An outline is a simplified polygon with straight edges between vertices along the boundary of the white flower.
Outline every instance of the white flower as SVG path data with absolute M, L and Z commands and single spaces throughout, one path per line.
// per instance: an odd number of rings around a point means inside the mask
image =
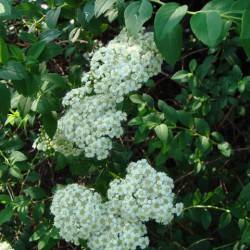
M 74 145 L 78 149 L 85 153 L 85 156 L 89 158 L 97 156 L 98 161 L 107 158 L 112 146 L 112 138 L 118 138 L 122 135 L 123 131 L 121 123 L 126 120 L 126 113 L 116 110 L 116 104 L 113 97 L 109 95 L 102 95 L 104 94 L 90 96 L 86 96 L 86 92 L 81 88 L 73 90 L 66 95 L 63 101 L 63 104 L 68 107 L 65 113 L 58 122 L 58 128 L 66 139 Z
M 145 249 L 149 244 L 149 240 L 147 236 L 146 237 L 147 231 L 146 226 L 141 222 L 130 222 L 125 220 L 121 217 L 114 214 L 110 211 L 109 203 L 106 203 L 104 208 L 106 210 L 103 215 L 101 223 L 104 227 L 102 231 L 98 231 L 94 234 L 88 239 L 88 245 L 91 250 L 128 250 Z
M 136 39 L 130 36 L 124 28 L 121 33 L 107 44 L 107 46 L 102 47 L 95 51 L 90 62 L 90 70 L 88 74 L 91 75 L 94 91 L 95 93 L 110 94 L 116 97 L 116 102 L 120 102 L 123 101 L 124 96 L 133 91 L 137 90 L 151 77 L 158 74 L 161 70 L 162 58 L 156 47 L 154 40 L 153 32 L 140 32 Z M 85 86 L 89 84 L 89 80 L 82 79 Z
M 13 249 L 9 243 L 7 242 L 0 242 L 0 250 L 13 250 Z
M 93 233 L 102 229 L 102 225 L 99 221 L 102 216 L 102 203 L 101 196 L 95 192 L 83 186 L 76 184 L 67 185 L 66 188 L 59 190 L 54 195 L 51 207 L 51 211 L 54 216 L 54 224 L 59 230 L 59 232 L 62 238 L 69 242 L 72 242 L 77 245 L 79 244 L 79 239 L 88 239 Z
M 154 220 L 159 223 L 165 224 L 169 224 L 173 218 L 175 214 L 179 215 L 181 213 L 183 206 L 181 203 L 174 205 L 173 180 L 164 173 L 162 172 L 158 172 L 148 164 L 146 160 L 141 160 L 139 161 L 130 163 L 127 169 L 127 174 L 125 178 L 126 179 L 116 180 L 110 183 L 110 187 L 108 191 L 108 198 L 111 202 L 112 209 L 129 221 L 141 221 L 145 222 L 150 220 Z

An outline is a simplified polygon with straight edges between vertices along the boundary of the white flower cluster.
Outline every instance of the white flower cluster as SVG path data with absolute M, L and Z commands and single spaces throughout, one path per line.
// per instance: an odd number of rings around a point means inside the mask
M 166 225 L 170 223 L 176 213 L 178 216 L 182 210 L 182 204 L 177 204 L 174 207 L 174 194 L 173 192 L 174 184 L 172 179 L 162 172 L 158 172 L 149 165 L 147 161 L 144 159 L 139 161 L 130 163 L 127 169 L 127 174 L 125 179 L 117 179 L 111 182 L 108 192 L 108 199 L 112 201 L 111 206 L 113 210 L 120 214 L 124 218 L 130 221 L 141 221 L 145 222 L 151 220 L 155 220 L 155 221 Z
M 72 143 L 78 148 L 84 151 L 86 157 L 91 158 L 96 156 L 98 160 L 106 159 L 112 147 L 112 138 L 118 138 L 122 135 L 123 131 L 121 123 L 126 120 L 126 113 L 116 110 L 116 104 L 114 100 L 111 96 L 102 94 L 90 96 L 84 96 L 82 88 L 78 92 L 74 89 L 74 93 L 67 94 L 63 103 L 69 107 L 65 114 L 58 122 L 58 129 L 62 132 L 66 139 Z
M 94 234 L 88 239 L 88 247 L 92 250 L 135 250 L 139 248 L 144 250 L 149 244 L 149 240 L 147 236 L 147 230 L 145 225 L 141 222 L 131 222 L 127 221 L 123 218 L 111 213 L 109 210 L 109 205 L 108 207 L 106 203 L 106 213 L 103 214 L 102 223 L 103 227 L 102 231 L 98 231 Z
M 171 222 L 175 213 L 177 216 L 182 212 L 183 206 L 181 203 L 174 205 L 173 183 L 172 179 L 165 174 L 154 170 L 145 160 L 141 160 L 128 165 L 126 179 L 111 182 L 108 192 L 108 201 L 102 203 L 100 195 L 85 187 L 76 184 L 68 185 L 65 189 L 57 191 L 53 199 L 51 210 L 55 217 L 55 226 L 60 230 L 60 234 L 65 240 L 78 244 L 80 239 L 88 241 L 88 247 L 92 250 L 128 250 L 145 249 L 149 243 L 146 227 L 144 223 L 150 220 L 154 220 L 165 225 Z
M 85 239 L 89 238 L 91 234 L 96 231 L 99 231 L 101 226 L 100 220 L 102 217 L 102 203 L 101 196 L 95 192 L 83 186 L 76 184 L 71 184 L 60 190 L 54 195 L 51 207 L 51 212 L 55 215 L 54 222 L 55 226 L 60 229 L 60 233 L 61 237 L 67 241 L 72 242 L 77 245 L 79 244 L 79 239 Z
M 82 80 L 83 86 L 72 90 L 63 98 L 63 104 L 67 109 L 65 113 L 58 122 L 58 132 L 53 140 L 50 144 L 54 149 L 67 155 L 71 154 L 78 155 L 82 152 L 89 158 L 95 157 L 99 160 L 107 158 L 112 147 L 112 139 L 120 137 L 123 132 L 121 123 L 126 120 L 126 113 L 117 110 L 116 104 L 122 101 L 125 95 L 140 88 L 144 82 L 161 71 L 162 58 L 155 45 L 152 32 L 140 32 L 137 38 L 130 37 L 128 33 L 124 28 L 121 33 L 106 45 L 99 48 L 93 53 L 90 62 L 90 71 L 83 74 Z M 41 143 L 36 145 L 38 149 L 44 150 L 46 144 Z M 59 145 L 57 139 L 57 134 L 59 134 Z M 63 147 L 63 143 L 69 144 Z
M 140 32 L 136 38 L 129 36 L 128 32 L 124 28 L 121 33 L 107 44 L 107 46 L 104 46 L 95 51 L 90 62 L 90 71 L 86 74 L 91 77 L 83 77 L 83 83 L 87 85 L 92 81 L 95 94 L 110 94 L 116 98 L 116 102 L 120 102 L 123 101 L 124 96 L 133 91 L 137 90 L 153 76 L 158 74 L 161 70 L 162 58 L 155 45 L 153 32 Z
M 7 242 L 0 242 L 0 250 L 13 250 L 13 249 L 9 243 Z

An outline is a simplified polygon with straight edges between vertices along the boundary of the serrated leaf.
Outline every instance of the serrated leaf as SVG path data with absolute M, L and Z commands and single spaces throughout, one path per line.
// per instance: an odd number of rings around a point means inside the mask
M 125 23 L 129 33 L 133 35 L 134 36 L 136 36 L 141 29 L 144 23 L 151 18 L 153 10 L 152 4 L 147 0 L 142 0 L 140 1 L 132 2 L 132 3 L 128 5 L 128 6 L 125 10 L 124 15 L 125 19 Z

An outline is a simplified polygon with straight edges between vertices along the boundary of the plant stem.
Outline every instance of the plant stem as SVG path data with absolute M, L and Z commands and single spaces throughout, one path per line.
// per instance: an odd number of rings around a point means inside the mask
M 215 206 L 209 205 L 193 205 L 195 206 L 191 206 L 183 209 L 183 212 L 187 210 L 195 208 L 206 209 L 211 209 L 223 211 L 227 213 L 230 213 L 230 210 L 228 209 L 223 208 Z
M 159 0 L 150 0 L 151 2 L 156 3 L 162 5 L 166 4 L 165 3 Z

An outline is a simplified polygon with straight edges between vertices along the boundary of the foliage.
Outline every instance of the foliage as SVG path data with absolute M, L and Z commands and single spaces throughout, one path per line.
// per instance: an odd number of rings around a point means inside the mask
M 34 249 L 72 249 L 72 245 L 62 240 L 53 224 L 53 216 L 50 211 L 53 193 L 62 186 L 74 183 L 80 183 L 96 190 L 105 200 L 110 181 L 124 177 L 128 163 L 144 158 L 159 171 L 164 172 L 174 180 L 177 201 L 184 204 L 183 214 L 167 226 L 150 221 L 146 224 L 150 241 L 148 250 L 203 249 L 248 249 L 250 245 L 250 196 L 249 131 L 250 73 L 249 69 L 250 43 L 250 2 L 243 0 L 178 0 L 174 2 L 155 0 L 75 0 L 22 1 L 0 0 L 0 239 L 11 243 L 12 247 L 17 250 Z M 164 60 L 161 73 L 144 83 L 142 88 L 129 94 L 117 107 L 127 114 L 128 121 L 123 124 L 124 132 L 122 138 L 112 140 L 113 147 L 107 159 L 99 161 L 95 158 L 87 158 L 83 155 L 64 155 L 53 150 L 53 139 L 57 130 L 57 123 L 65 111 L 62 104 L 63 97 L 71 90 L 82 86 L 82 74 L 89 71 L 91 53 L 101 46 L 98 41 L 106 44 L 119 34 L 124 27 L 136 40 L 141 29 L 153 32 L 156 45 Z M 42 132 L 49 147 L 44 151 L 39 151 L 32 146 Z M 86 241 L 81 245 L 86 248 Z

